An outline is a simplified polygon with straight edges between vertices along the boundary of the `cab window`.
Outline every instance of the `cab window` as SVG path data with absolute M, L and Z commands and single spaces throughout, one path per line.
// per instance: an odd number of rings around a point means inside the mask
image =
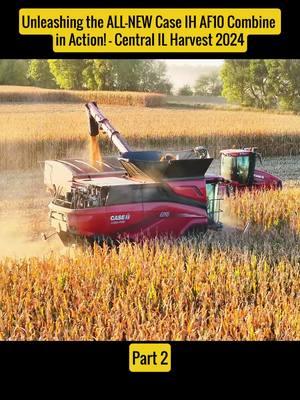
M 221 174 L 225 179 L 232 180 L 233 176 L 232 178 L 234 163 L 234 158 L 230 156 L 222 155 L 221 162 Z
M 248 180 L 249 174 L 250 161 L 249 156 L 238 156 L 237 159 L 236 172 L 238 180 L 240 183 L 244 183 L 246 184 Z
M 208 216 L 210 221 L 219 222 L 220 208 L 220 200 L 221 200 L 218 196 L 218 185 L 214 183 L 208 183 L 206 184 L 207 204 L 207 210 Z

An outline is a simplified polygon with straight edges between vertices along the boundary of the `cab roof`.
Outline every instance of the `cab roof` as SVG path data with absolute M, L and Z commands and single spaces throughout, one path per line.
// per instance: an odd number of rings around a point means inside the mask
M 224 150 L 221 150 L 220 153 L 225 155 L 228 156 L 240 156 L 253 154 L 253 151 L 252 151 L 248 149 L 228 149 Z

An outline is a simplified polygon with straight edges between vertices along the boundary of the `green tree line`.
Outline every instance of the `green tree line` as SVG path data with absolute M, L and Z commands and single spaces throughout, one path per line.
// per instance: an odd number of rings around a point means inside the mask
M 300 112 L 300 60 L 295 59 L 275 60 L 236 60 L 225 60 L 220 72 L 213 71 L 212 73 L 206 75 L 200 76 L 193 87 L 189 85 L 185 85 L 179 89 L 178 95 L 224 96 L 229 102 L 243 106 L 254 107 L 264 109 L 279 109 Z
M 187 84 L 178 89 L 178 95 L 186 96 L 190 96 L 194 95 L 199 96 L 221 96 L 222 90 L 222 82 L 218 71 L 212 71 L 208 74 L 200 75 L 196 81 L 193 87 Z
M 151 60 L 101 60 L 97 59 L 65 60 L 60 59 L 54 60 L 35 60 L 0 60 L 0 84 L 5 85 L 28 85 L 46 88 L 52 88 L 86 90 L 140 91 L 147 92 L 151 92 L 170 93 L 172 86 L 166 75 L 166 65 L 162 62 Z
M 165 63 L 154 60 L 102 60 L 94 59 L 72 60 L 0 60 L 0 85 L 28 85 L 49 88 L 88 90 L 113 90 L 170 93 L 172 86 L 167 77 Z M 221 94 L 230 102 L 244 106 L 258 107 L 262 109 L 277 108 L 285 110 L 300 111 L 300 60 L 289 59 L 285 60 L 236 60 L 225 60 L 220 72 L 213 72 L 207 75 L 199 77 L 193 88 L 187 85 L 183 86 L 177 93 L 184 95 L 217 96 Z
M 223 84 L 223 90 L 222 94 L 228 101 L 245 106 L 257 107 L 262 109 L 279 108 L 283 110 L 300 111 L 300 60 L 290 59 L 284 60 L 226 60 L 221 70 L 221 77 Z

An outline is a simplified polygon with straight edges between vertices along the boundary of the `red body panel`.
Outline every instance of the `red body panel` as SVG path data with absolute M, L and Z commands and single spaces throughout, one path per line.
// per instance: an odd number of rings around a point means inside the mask
M 174 181 L 168 181 L 168 186 L 176 193 L 182 196 L 190 198 L 198 201 L 202 203 L 206 204 L 207 199 L 206 198 L 206 179 L 200 178 L 199 179 Z
M 282 180 L 277 177 L 271 174 L 266 172 L 267 171 L 259 170 L 255 169 L 254 174 L 254 180 L 253 187 L 257 189 L 272 189 L 281 188 L 282 184 Z
M 207 226 L 208 220 L 206 210 L 181 204 L 171 203 L 153 203 L 144 203 L 144 208 L 145 222 L 147 222 L 144 226 L 143 232 L 148 237 L 154 237 L 160 234 L 169 234 L 175 237 L 179 237 L 192 226 L 199 225 Z
M 178 194 L 181 198 L 185 198 L 195 200 L 199 206 L 186 204 L 174 201 L 157 201 L 112 205 L 92 208 L 76 209 L 70 209 L 66 215 L 68 230 L 71 234 L 78 236 L 91 237 L 106 237 L 118 239 L 126 238 L 136 240 L 142 237 L 153 238 L 157 236 L 166 234 L 176 237 L 180 236 L 193 226 L 203 226 L 204 231 L 208 224 L 208 219 L 206 207 L 206 201 L 205 178 L 192 180 L 168 181 L 167 183 L 174 193 Z M 63 212 L 62 208 L 52 203 L 50 203 L 50 211 Z
M 73 210 L 68 213 L 67 220 L 70 232 L 76 235 L 89 237 L 94 236 L 101 236 L 115 238 L 125 238 L 136 239 L 140 236 L 154 237 L 160 234 L 169 234 L 175 237 L 179 237 L 181 235 L 192 226 L 197 225 L 207 225 L 208 221 L 206 210 L 196 207 L 180 204 L 168 202 L 150 202 L 142 204 L 128 204 L 87 209 Z M 56 205 L 51 205 L 51 209 L 55 209 Z
M 220 193 L 223 195 L 226 193 L 226 189 L 229 185 L 232 188 L 233 192 L 242 192 L 246 190 L 261 190 L 280 189 L 282 186 L 282 180 L 277 177 L 262 170 L 255 169 L 254 174 L 254 179 L 253 184 L 249 186 L 250 185 L 241 184 L 238 182 L 232 181 L 228 183 L 228 182 L 221 183 L 219 186 Z

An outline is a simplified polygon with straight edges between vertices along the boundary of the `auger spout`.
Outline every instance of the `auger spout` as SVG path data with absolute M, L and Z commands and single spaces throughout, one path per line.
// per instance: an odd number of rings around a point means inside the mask
M 130 151 L 130 148 L 126 141 L 122 138 L 119 132 L 113 127 L 109 121 L 103 114 L 97 106 L 96 102 L 90 102 L 85 105 L 87 112 L 89 123 L 89 133 L 91 136 L 95 136 L 99 134 L 99 130 L 100 130 L 107 134 L 109 138 L 117 148 L 121 155 Z

